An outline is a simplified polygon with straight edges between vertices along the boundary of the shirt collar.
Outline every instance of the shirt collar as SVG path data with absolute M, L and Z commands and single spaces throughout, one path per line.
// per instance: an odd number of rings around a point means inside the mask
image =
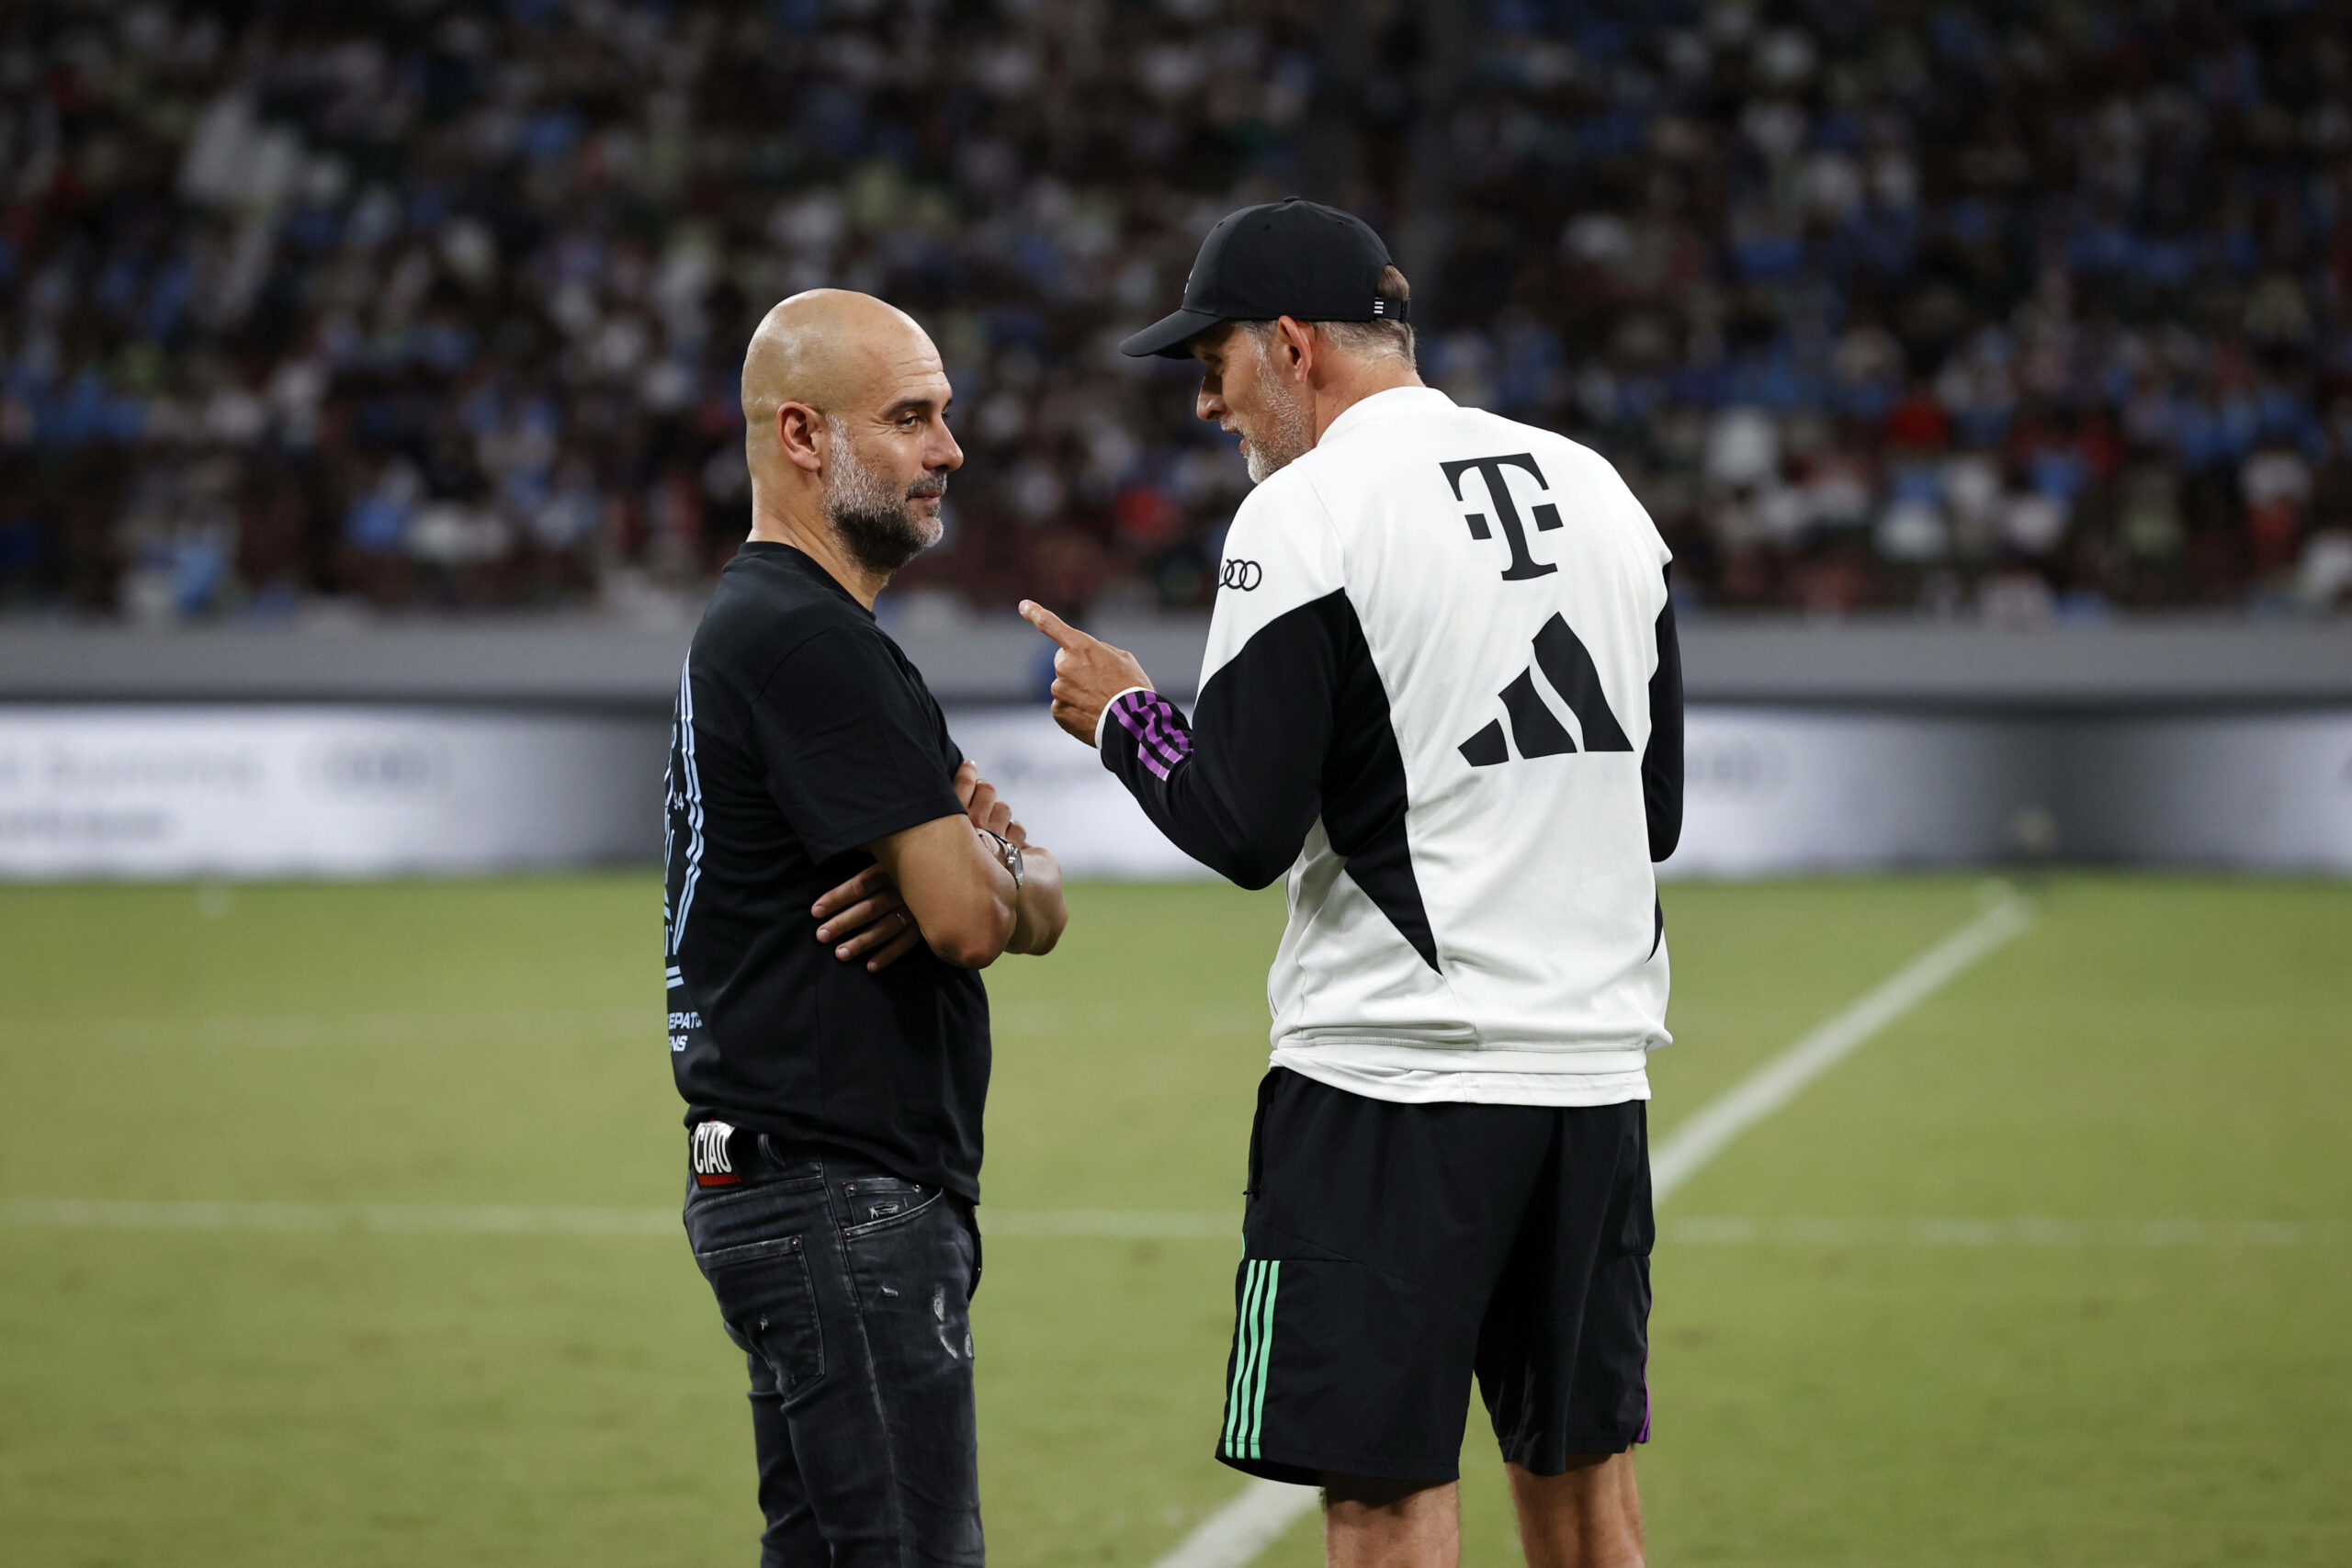
M 795 546 L 777 540 L 747 539 L 739 546 L 738 558 L 768 560 L 798 571 L 839 595 L 869 619 L 875 619 L 875 612 L 865 605 L 815 558 Z
M 1388 389 L 1363 398 L 1343 412 L 1328 426 L 1318 446 L 1361 424 L 1455 407 L 1453 400 L 1445 392 L 1430 387 L 1403 387 Z

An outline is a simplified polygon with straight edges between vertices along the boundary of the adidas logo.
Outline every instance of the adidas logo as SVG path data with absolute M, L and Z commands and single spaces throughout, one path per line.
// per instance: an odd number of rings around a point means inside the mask
M 1507 741 L 1504 720 L 1492 720 L 1457 748 L 1472 767 L 1487 767 L 1509 761 L 1513 744 L 1523 760 L 1578 751 L 1575 739 L 1539 694 L 1534 678 L 1538 670 L 1581 727 L 1585 750 L 1631 752 L 1633 747 L 1603 695 L 1597 669 L 1588 649 L 1560 615 L 1554 615 L 1533 639 L 1533 661 L 1498 694 L 1510 727 Z

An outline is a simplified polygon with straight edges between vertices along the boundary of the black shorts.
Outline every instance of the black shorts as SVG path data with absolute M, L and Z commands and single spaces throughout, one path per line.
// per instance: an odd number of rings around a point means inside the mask
M 1220 1461 L 1258 1477 L 1312 1484 L 1325 1472 L 1435 1482 L 1455 1479 L 1474 1371 L 1505 1459 L 1543 1475 L 1562 1472 L 1569 1455 L 1621 1451 L 1647 1438 L 1646 1337 L 1653 1221 L 1644 1101 L 1572 1108 L 1383 1101 L 1347 1092 L 1277 1067 L 1262 1082 L 1250 1148 L 1250 1175 Z

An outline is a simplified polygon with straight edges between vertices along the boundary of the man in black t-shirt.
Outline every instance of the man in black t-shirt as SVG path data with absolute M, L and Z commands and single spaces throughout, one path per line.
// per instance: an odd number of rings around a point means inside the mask
M 1003 953 L 1046 953 L 1067 922 L 1058 867 L 962 756 L 920 673 L 874 619 L 873 601 L 892 572 L 939 537 L 939 499 L 962 456 L 944 423 L 950 390 L 933 346 L 911 319 L 869 296 L 820 289 L 772 310 L 749 344 L 741 383 L 755 525 L 715 590 L 681 677 L 668 786 L 665 916 L 670 1051 L 691 1134 L 686 1228 L 729 1334 L 750 1360 L 765 1566 L 981 1563 L 967 1302 L 979 1272 L 976 1204 L 990 1047 L 986 996 L 977 972 Z

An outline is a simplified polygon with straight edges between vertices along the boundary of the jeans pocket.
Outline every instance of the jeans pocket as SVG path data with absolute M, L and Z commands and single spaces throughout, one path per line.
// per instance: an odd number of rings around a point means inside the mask
M 801 1236 L 794 1235 L 696 1253 L 696 1260 L 712 1288 L 731 1338 L 772 1367 L 787 1398 L 816 1382 L 824 1375 L 824 1347 L 816 1295 Z
M 904 1182 L 875 1183 L 856 1183 L 851 1213 L 854 1222 L 842 1232 L 845 1238 L 855 1239 L 887 1229 L 914 1224 L 946 1195 L 937 1188 L 928 1190 Z

